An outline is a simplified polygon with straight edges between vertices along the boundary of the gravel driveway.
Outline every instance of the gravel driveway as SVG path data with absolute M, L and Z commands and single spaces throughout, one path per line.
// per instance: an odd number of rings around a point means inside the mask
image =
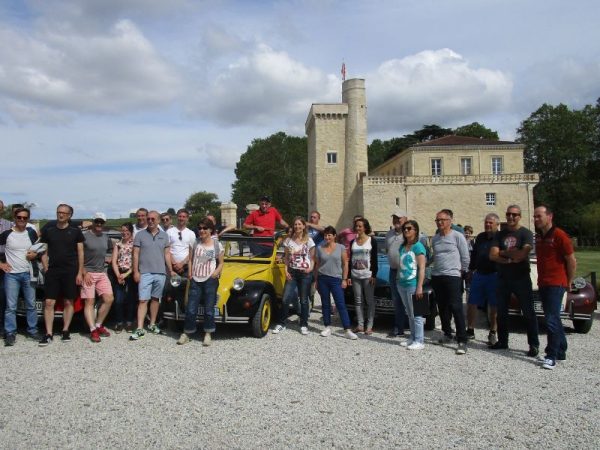
M 176 346 L 177 332 L 159 336 L 148 335 L 140 342 L 128 342 L 126 332 L 94 344 L 83 334 L 74 333 L 72 343 L 55 342 L 45 349 L 19 335 L 16 346 L 0 348 L 1 407 L 0 426 L 0 448 L 301 448 L 524 448 L 600 448 L 597 425 L 600 420 L 598 389 L 600 382 L 600 324 L 596 322 L 588 335 L 569 334 L 569 357 L 553 371 L 542 370 L 534 360 L 525 356 L 526 338 L 523 327 L 513 326 L 509 352 L 492 353 L 485 345 L 486 330 L 479 328 L 466 356 L 454 355 L 454 346 L 442 347 L 427 344 L 439 336 L 439 331 L 426 332 L 426 349 L 414 353 L 399 346 L 399 340 L 385 337 L 391 324 L 379 321 L 380 331 L 369 337 L 361 335 L 358 341 L 342 339 L 338 321 L 334 336 L 321 338 L 320 311 L 311 313 L 311 335 L 301 336 L 294 321 L 284 333 L 259 339 L 250 337 L 247 327 L 232 325 L 220 326 L 212 346 L 205 349 L 197 339 L 185 346 Z

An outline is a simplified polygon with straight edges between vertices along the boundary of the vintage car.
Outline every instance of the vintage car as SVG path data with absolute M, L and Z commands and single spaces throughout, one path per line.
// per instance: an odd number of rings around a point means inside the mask
M 43 318 L 43 312 L 45 295 L 44 291 L 42 265 L 39 258 L 32 263 L 37 266 L 35 272 L 36 273 L 42 272 L 38 277 L 35 283 L 36 297 L 35 305 L 39 319 Z M 26 318 L 26 309 L 24 299 L 20 296 L 17 302 L 16 316 Z M 55 319 L 62 318 L 64 306 L 61 298 L 56 300 L 55 307 Z M 74 313 L 76 314 L 84 310 L 84 303 L 79 296 L 74 300 L 73 305 Z M 108 230 L 104 232 L 107 233 L 113 244 L 121 238 L 120 232 L 113 230 Z M 111 249 L 107 253 L 107 258 L 110 259 L 112 252 L 112 244 Z
M 596 274 L 597 273 L 593 272 L 588 275 L 590 282 L 586 281 L 585 277 L 577 277 L 570 289 L 564 294 L 561 310 L 561 318 L 565 320 L 572 320 L 574 330 L 578 333 L 588 333 L 592 327 L 594 311 L 597 309 Z M 535 255 L 533 253 L 530 258 L 531 277 L 533 288 L 533 294 L 534 308 L 535 312 L 538 317 L 544 317 L 543 309 L 539 297 L 539 293 L 537 283 L 537 268 Z M 518 299 L 512 296 L 509 306 L 509 315 L 518 316 L 522 315 L 519 304 Z
M 234 231 L 221 236 L 220 241 L 224 248 L 224 266 L 220 277 L 215 310 L 215 322 L 220 323 L 238 323 L 249 324 L 255 337 L 262 337 L 266 335 L 273 319 L 274 309 L 280 304 L 286 279 L 284 265 L 282 261 L 283 251 L 283 234 L 278 234 L 273 237 L 253 237 L 242 231 Z M 163 317 L 168 320 L 183 321 L 185 317 L 188 281 L 184 280 L 179 286 L 168 290 L 163 303 Z M 200 305 L 197 319 L 202 322 L 204 311 Z

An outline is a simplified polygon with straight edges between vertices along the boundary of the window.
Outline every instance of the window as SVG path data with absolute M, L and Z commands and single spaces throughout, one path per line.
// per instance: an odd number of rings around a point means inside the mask
M 464 157 L 466 158 L 461 158 L 461 163 L 460 171 L 461 175 L 471 175 L 472 173 L 472 158 L 468 157 Z
M 486 206 L 496 206 L 496 193 L 486 193 Z
M 396 197 L 395 202 L 397 207 L 401 206 L 400 205 L 400 198 L 398 197 Z
M 330 164 L 337 164 L 337 152 L 327 152 L 327 163 Z
M 501 157 L 492 157 L 492 174 L 495 175 L 499 175 L 503 173 L 503 158 Z
M 440 158 L 434 158 L 436 159 L 431 159 L 431 175 L 436 177 L 441 176 L 442 172 L 442 159 Z

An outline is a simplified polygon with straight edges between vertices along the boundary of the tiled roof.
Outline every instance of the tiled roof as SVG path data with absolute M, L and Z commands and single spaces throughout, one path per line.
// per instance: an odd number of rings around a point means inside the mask
M 467 146 L 471 145 L 475 146 L 490 145 L 506 145 L 515 144 L 515 142 L 507 141 L 500 141 L 488 139 L 460 136 L 452 135 L 448 135 L 443 137 L 428 141 L 415 144 L 414 147 L 433 146 Z

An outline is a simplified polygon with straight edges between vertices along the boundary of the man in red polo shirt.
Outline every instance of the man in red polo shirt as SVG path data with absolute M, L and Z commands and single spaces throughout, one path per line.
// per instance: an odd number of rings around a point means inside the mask
M 271 206 L 271 200 L 267 195 L 260 198 L 258 210 L 252 212 L 246 219 L 243 225 L 244 229 L 254 230 L 253 236 L 258 237 L 269 236 L 273 236 L 278 223 L 282 228 L 289 228 L 289 225 L 285 222 L 277 209 Z
M 562 230 L 553 225 L 553 214 L 547 205 L 541 205 L 534 209 L 534 223 L 536 230 L 536 248 L 539 295 L 544 311 L 548 333 L 546 352 L 542 367 L 546 369 L 555 369 L 556 361 L 566 359 L 567 341 L 560 317 L 562 302 L 565 292 L 571 285 L 575 276 L 576 268 L 576 261 L 572 244 L 568 235 Z

